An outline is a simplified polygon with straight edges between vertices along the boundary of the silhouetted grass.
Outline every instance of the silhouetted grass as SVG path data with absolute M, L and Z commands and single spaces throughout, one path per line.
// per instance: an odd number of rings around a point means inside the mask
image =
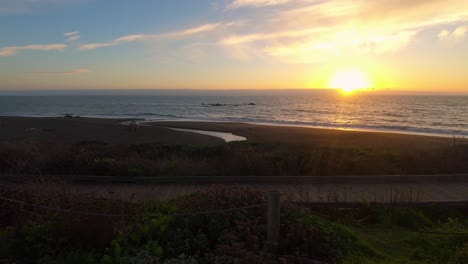
M 381 149 L 356 147 L 322 147 L 303 149 L 297 147 L 293 148 L 279 144 L 271 144 L 240 142 L 214 146 L 166 145 L 156 144 L 124 145 L 110 145 L 97 142 L 82 142 L 75 144 L 28 142 L 0 142 L 0 173 L 17 174 L 110 175 L 133 176 L 236 175 L 341 175 L 362 174 L 366 175 L 389 174 L 468 173 L 468 145 L 464 139 L 456 139 L 432 151 L 400 149 Z

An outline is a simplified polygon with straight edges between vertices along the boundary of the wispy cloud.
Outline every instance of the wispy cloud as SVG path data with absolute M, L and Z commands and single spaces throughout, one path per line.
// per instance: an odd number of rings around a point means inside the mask
M 72 36 L 68 38 L 67 39 L 68 43 L 69 42 L 75 41 L 80 39 L 80 36 L 79 35 L 76 35 Z
M 72 42 L 80 39 L 79 31 L 74 31 L 70 32 L 64 33 L 64 36 L 67 37 L 67 42 Z
M 294 2 L 294 0 L 235 0 L 227 6 L 226 9 L 229 10 L 245 7 L 254 7 L 271 6 L 285 4 L 290 2 Z
M 461 40 L 465 38 L 466 34 L 468 31 L 468 26 L 461 26 L 454 29 L 453 32 L 451 32 L 447 30 L 442 30 L 438 35 L 439 40 L 444 41 L 449 41 L 456 42 Z
M 65 44 L 58 43 L 56 44 L 37 44 L 22 46 L 11 46 L 0 48 L 0 57 L 12 56 L 22 51 L 62 51 L 68 46 Z
M 356 54 L 395 52 L 405 47 L 423 30 L 442 25 L 462 23 L 468 20 L 468 2 L 464 0 L 452 0 L 448 6 L 446 0 L 414 0 L 410 1 L 388 0 L 376 0 L 372 1 L 360 0 L 280 0 L 276 1 L 250 0 L 236 0 L 227 4 L 226 9 L 230 10 L 242 7 L 251 8 L 255 15 L 250 15 L 249 21 L 244 28 L 237 28 L 220 38 L 219 43 L 226 50 L 236 54 L 241 50 L 243 55 L 250 54 L 273 57 L 286 62 L 313 63 L 318 61 Z M 467 33 L 466 27 L 460 27 L 451 32 L 441 32 L 441 37 L 450 37 L 454 39 L 462 39 Z M 264 12 L 263 8 L 268 8 L 268 12 Z
M 120 44 L 118 43 L 110 42 L 112 43 L 96 43 L 84 44 L 80 46 L 80 50 L 85 51 L 92 50 L 100 48 L 114 46 Z
M 65 37 L 69 37 L 74 35 L 78 35 L 79 33 L 79 31 L 74 31 L 65 33 L 64 34 Z
M 88 73 L 91 71 L 87 69 L 73 69 L 75 70 L 63 71 L 38 71 L 26 72 L 24 73 L 33 74 L 81 74 Z
M 142 34 L 128 35 L 117 38 L 110 42 L 92 43 L 80 45 L 80 50 L 86 51 L 89 50 L 93 50 L 98 48 L 114 46 L 133 42 L 151 40 L 162 40 L 182 38 L 196 35 L 201 34 L 207 32 L 213 31 L 220 28 L 232 25 L 234 23 L 213 23 L 209 24 L 206 24 L 191 28 L 183 30 L 158 34 Z

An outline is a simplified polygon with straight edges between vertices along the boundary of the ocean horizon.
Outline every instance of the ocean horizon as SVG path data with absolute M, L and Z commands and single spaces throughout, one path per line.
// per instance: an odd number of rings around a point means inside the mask
M 183 89 L 161 89 L 156 89 L 19 89 L 8 89 L 0 90 L 0 96 L 81 96 L 92 95 L 96 96 L 107 95 L 105 96 L 113 95 L 115 96 L 120 95 L 124 96 L 133 95 L 166 95 L 189 96 L 241 96 L 254 95 L 258 96 L 267 95 L 287 95 L 291 96 L 298 95 L 338 95 L 342 93 L 341 89 L 329 88 L 295 88 L 273 89 L 252 89 L 248 88 L 242 89 L 193 89 L 189 88 Z M 464 92 L 420 90 L 384 89 L 371 89 L 367 90 L 355 91 L 356 94 L 371 96 L 468 96 L 468 92 Z
M 468 96 L 414 95 L 393 95 L 359 94 L 347 96 L 328 90 L 312 91 L 313 92 L 298 90 L 286 96 L 283 90 L 270 90 L 268 95 L 259 94 L 260 90 L 237 91 L 231 90 L 211 90 L 201 95 L 199 90 L 195 94 L 182 95 L 177 91 L 157 90 L 145 95 L 129 95 L 130 90 L 122 90 L 123 94 L 111 95 L 70 95 L 56 94 L 0 96 L 0 116 L 51 117 L 59 117 L 68 114 L 75 116 L 101 118 L 136 118 L 151 121 L 196 121 L 219 122 L 238 122 L 270 125 L 293 126 L 400 133 L 443 136 L 468 136 Z M 168 92 L 173 94 L 157 93 Z

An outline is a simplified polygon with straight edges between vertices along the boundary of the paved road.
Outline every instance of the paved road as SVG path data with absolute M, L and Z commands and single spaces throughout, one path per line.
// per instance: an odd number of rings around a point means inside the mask
M 278 190 L 291 197 L 298 202 L 314 203 L 319 202 L 333 203 L 370 202 L 395 203 L 418 202 L 448 202 L 461 201 L 468 202 L 468 175 L 408 175 L 357 176 L 283 177 L 260 177 L 256 176 L 246 177 L 234 177 L 230 176 L 214 177 L 160 177 L 156 178 L 83 176 L 75 176 L 72 182 L 58 185 L 31 183 L 27 183 L 32 176 L 25 176 L 21 177 L 3 174 L 0 178 L 0 183 L 4 185 L 22 187 L 27 186 L 37 188 L 59 188 L 65 191 L 80 193 L 94 193 L 106 196 L 113 196 L 125 199 L 132 197 L 145 200 L 150 199 L 167 200 L 178 196 L 208 189 L 217 184 L 230 185 L 237 184 L 265 190 Z M 69 176 L 64 176 L 69 180 Z

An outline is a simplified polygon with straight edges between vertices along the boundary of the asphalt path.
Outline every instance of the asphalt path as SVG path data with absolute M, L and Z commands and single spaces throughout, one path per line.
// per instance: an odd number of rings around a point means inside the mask
M 216 185 L 238 185 L 251 187 L 266 191 L 277 190 L 296 202 L 311 203 L 360 203 L 365 202 L 388 203 L 430 203 L 434 202 L 451 203 L 468 203 L 468 174 L 447 175 L 380 175 L 332 176 L 205 176 L 183 177 L 129 177 L 107 176 L 70 176 L 0 175 L 0 185 L 10 187 L 35 186 L 35 188 L 58 188 L 64 191 L 78 193 L 92 193 L 124 199 L 137 197 L 144 200 L 154 199 L 159 200 L 172 199 L 179 196 L 209 189 Z M 52 178 L 61 183 L 54 184 L 43 180 Z

